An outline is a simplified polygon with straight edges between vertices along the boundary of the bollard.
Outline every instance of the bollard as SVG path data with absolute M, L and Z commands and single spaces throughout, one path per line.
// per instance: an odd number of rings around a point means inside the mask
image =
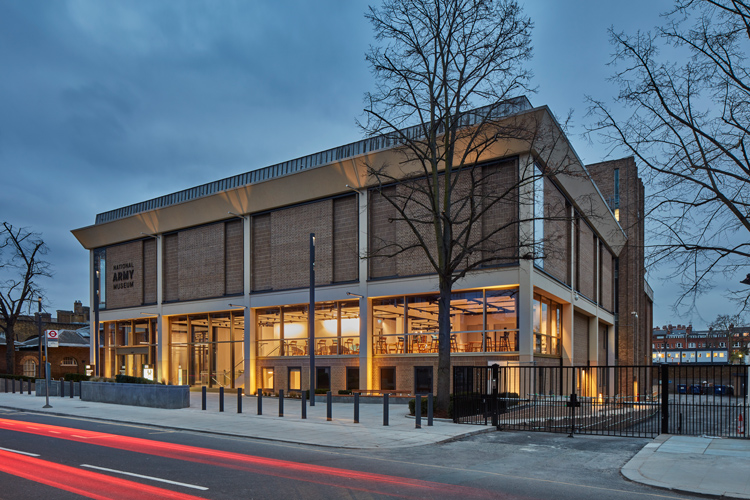
M 359 423 L 359 393 L 354 393 L 354 423 Z
M 72 379 L 70 382 L 70 398 L 72 399 L 74 398 L 75 388 L 75 383 Z
M 331 421 L 332 419 L 332 393 L 331 391 L 327 391 L 326 395 L 327 413 L 327 421 Z
M 302 391 L 301 394 L 301 418 L 306 420 L 307 416 L 306 410 L 307 400 L 307 392 L 309 391 Z
M 415 398 L 415 428 L 417 429 L 421 429 L 421 404 L 422 398 L 421 394 L 417 394 Z
M 59 383 L 60 391 L 60 397 L 63 398 L 65 397 L 65 388 L 64 379 L 60 379 Z
M 237 392 L 237 414 L 242 413 L 242 401 L 243 389 L 238 387 Z
M 283 417 L 284 403 L 284 394 L 283 389 L 279 389 L 279 417 Z
M 383 425 L 388 427 L 389 423 L 389 395 L 390 394 L 387 393 L 383 394 L 383 402 L 384 406 L 383 411 Z
M 203 386 L 202 389 L 202 410 L 206 410 L 207 404 L 207 390 L 205 386 Z
M 33 381 L 29 380 L 28 389 L 28 395 L 31 395 L 32 393 L 32 382 Z
M 4 378 L 4 392 L 7 393 L 8 391 L 8 379 L 6 378 Z
M 222 385 L 219 390 L 219 412 L 224 412 L 224 388 Z
M 15 390 L 15 379 L 12 379 L 11 382 L 12 392 L 14 395 L 16 391 Z
M 433 426 L 433 394 L 429 392 L 428 396 L 428 400 L 427 406 L 428 404 L 427 413 L 427 425 L 429 426 Z
M 257 404 L 257 415 L 262 415 L 262 399 L 263 395 L 262 393 L 262 389 L 258 389 Z

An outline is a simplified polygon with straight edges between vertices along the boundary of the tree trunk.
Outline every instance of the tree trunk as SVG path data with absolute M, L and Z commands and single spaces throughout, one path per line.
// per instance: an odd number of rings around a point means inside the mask
M 444 279 L 440 278 L 440 283 L 439 312 L 438 310 L 439 336 L 438 367 L 437 374 L 437 388 L 436 407 L 437 411 L 444 415 L 448 414 L 450 395 L 451 369 L 450 371 L 451 339 L 450 303 L 451 299 L 452 285 L 449 279 Z

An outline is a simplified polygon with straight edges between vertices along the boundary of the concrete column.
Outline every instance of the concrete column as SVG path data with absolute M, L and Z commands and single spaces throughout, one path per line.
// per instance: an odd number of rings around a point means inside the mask
M 358 250 L 360 258 L 359 265 L 359 280 L 358 293 L 364 297 L 360 299 L 360 340 L 359 361 L 360 389 L 372 389 L 373 371 L 372 326 L 370 301 L 368 297 L 367 283 L 369 264 L 367 259 L 368 247 L 368 192 L 364 190 L 358 193 L 358 223 L 359 227 L 358 238 Z
M 156 333 L 157 351 L 157 358 L 155 374 L 155 380 L 161 381 L 165 380 L 169 381 L 169 332 L 166 331 L 168 322 L 164 321 L 162 313 L 163 293 L 163 239 L 161 235 L 156 236 L 156 266 L 157 300 L 157 329 Z M 174 379 L 173 383 L 178 383 Z
M 533 263 L 530 261 L 521 261 L 519 267 L 519 295 L 518 304 L 519 312 L 518 321 L 519 335 L 518 339 L 519 359 L 520 362 L 529 362 L 533 360 L 533 296 L 534 292 L 533 285 Z
M 244 385 L 246 394 L 251 394 L 255 393 L 257 387 L 256 372 L 256 355 L 257 351 L 255 347 L 255 321 L 251 306 L 250 293 L 252 289 L 252 268 L 251 263 L 252 233 L 251 217 L 248 215 L 244 217 L 243 226 L 243 290 L 244 292 L 243 303 L 246 307 L 244 314 L 243 352 L 244 356 Z

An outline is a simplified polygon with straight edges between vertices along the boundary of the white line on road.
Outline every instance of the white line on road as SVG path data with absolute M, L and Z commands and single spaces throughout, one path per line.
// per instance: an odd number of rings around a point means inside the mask
M 0 447 L 0 450 L 6 451 L 19 454 L 35 457 L 39 457 L 41 455 L 21 451 L 10 449 Z
M 185 487 L 201 490 L 209 490 L 205 487 L 178 482 L 165 479 L 128 472 L 85 464 L 81 464 L 80 466 L 83 467 L 100 470 L 113 473 L 119 474 L 151 480 Z

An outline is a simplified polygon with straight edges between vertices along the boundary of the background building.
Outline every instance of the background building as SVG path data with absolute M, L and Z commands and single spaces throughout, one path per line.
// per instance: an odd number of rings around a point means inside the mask
M 717 364 L 740 363 L 744 362 L 743 358 L 750 351 L 750 326 L 737 326 L 731 325 L 728 330 L 712 329 L 698 331 L 693 329 L 691 325 L 670 325 L 653 329 L 652 335 L 653 363 L 662 363 L 685 364 L 695 363 L 700 364 Z
M 617 289 L 615 309 L 616 363 L 623 365 L 648 365 L 651 359 L 651 344 L 649 338 L 653 325 L 653 291 L 645 279 L 644 240 L 644 187 L 639 175 L 633 156 L 586 166 L 592 177 L 627 236 L 627 242 L 615 263 L 615 285 Z

